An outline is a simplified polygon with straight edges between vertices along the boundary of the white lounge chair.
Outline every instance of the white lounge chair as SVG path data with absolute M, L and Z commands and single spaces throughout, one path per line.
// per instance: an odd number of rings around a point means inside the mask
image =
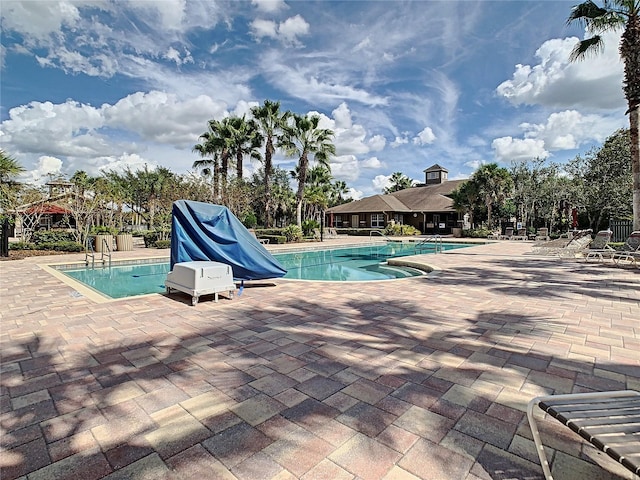
M 611 258 L 616 251 L 609 245 L 613 232 L 609 230 L 602 230 L 597 233 L 585 255 L 585 262 L 594 259 L 602 261 L 606 258 Z
M 625 242 L 622 250 L 614 253 L 612 257 L 613 261 L 616 265 L 632 264 L 640 268 L 640 231 L 633 231 Z
M 553 480 L 550 466 L 546 456 L 534 414 L 535 406 L 539 408 L 579 435 L 598 449 L 608 455 L 636 475 L 640 475 L 640 438 L 637 433 L 640 422 L 640 392 L 631 390 L 557 395 L 537 397 L 528 402 L 527 416 L 544 475 L 547 480 Z

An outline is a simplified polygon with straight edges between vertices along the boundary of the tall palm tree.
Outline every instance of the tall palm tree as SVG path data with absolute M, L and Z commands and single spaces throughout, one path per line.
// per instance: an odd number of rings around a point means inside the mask
M 203 157 L 209 156 L 212 158 L 194 162 L 193 168 L 209 168 L 213 167 L 214 181 L 214 196 L 216 199 L 220 195 L 223 203 L 225 202 L 227 189 L 227 179 L 229 166 L 230 152 L 230 140 L 231 133 L 229 125 L 229 116 L 222 120 L 210 120 L 208 124 L 208 131 L 202 134 L 199 138 L 203 141 L 194 147 L 194 151 L 198 152 Z
M 244 117 L 229 117 L 226 124 L 227 142 L 231 155 L 236 157 L 236 173 L 237 179 L 243 179 L 243 159 L 246 154 L 253 159 L 262 159 L 258 150 L 262 143 L 263 138 L 259 131 L 256 121 L 252 119 L 248 120 Z
M 265 100 L 263 106 L 252 107 L 251 112 L 265 141 L 265 151 L 263 159 L 264 163 L 264 185 L 265 205 L 264 203 L 266 227 L 269 227 L 271 220 L 271 201 L 270 178 L 273 172 L 273 158 L 276 148 L 276 144 L 279 140 L 279 134 L 288 117 L 292 114 L 288 111 L 280 112 L 280 102 L 274 102 L 269 100 Z
M 322 165 L 329 167 L 329 160 L 336 150 L 332 141 L 334 134 L 333 130 L 319 128 L 320 117 L 316 115 L 308 116 L 294 114 L 283 128 L 284 134 L 281 145 L 287 157 L 298 157 L 298 186 L 296 194 L 297 203 L 296 212 L 297 225 L 302 227 L 302 207 L 309 163 L 309 156 L 313 154 L 313 160 Z
M 639 116 L 640 98 L 640 0 L 603 0 L 603 7 L 598 6 L 592 0 L 588 0 L 573 8 L 567 23 L 578 22 L 584 24 L 592 36 L 579 42 L 571 53 L 571 61 L 584 58 L 588 52 L 600 52 L 603 47 L 603 39 L 601 34 L 608 31 L 624 29 L 618 49 L 624 63 L 624 72 L 623 89 L 628 106 L 630 130 L 633 188 L 633 230 L 640 230 L 640 120 Z

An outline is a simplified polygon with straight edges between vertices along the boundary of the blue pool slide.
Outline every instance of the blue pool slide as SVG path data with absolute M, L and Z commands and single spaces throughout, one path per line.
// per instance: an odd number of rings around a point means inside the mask
M 195 261 L 212 261 L 224 263 L 232 267 L 234 280 L 257 280 L 281 277 L 287 273 L 286 269 L 265 249 L 228 208 L 218 205 L 186 200 L 179 200 L 173 203 L 172 216 L 171 249 L 170 266 L 172 270 L 176 263 Z

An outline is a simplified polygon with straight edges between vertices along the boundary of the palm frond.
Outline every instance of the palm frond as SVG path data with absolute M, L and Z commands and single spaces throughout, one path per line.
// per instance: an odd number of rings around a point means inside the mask
M 588 23 L 594 19 L 601 17 L 609 12 L 605 9 L 600 7 L 590 0 L 587 1 L 578 5 L 574 6 L 568 19 L 567 20 L 567 25 L 576 21 L 583 23 Z
M 573 61 L 585 59 L 589 54 L 597 54 L 602 52 L 604 47 L 604 42 L 601 36 L 596 35 L 592 37 L 578 42 L 572 51 L 570 55 L 570 61 L 574 62 Z

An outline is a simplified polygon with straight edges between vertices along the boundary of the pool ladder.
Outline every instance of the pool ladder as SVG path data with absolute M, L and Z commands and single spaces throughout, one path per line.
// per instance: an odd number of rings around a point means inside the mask
M 437 234 L 426 238 L 419 242 L 415 246 L 415 253 L 417 253 L 424 247 L 433 245 L 433 253 L 439 253 L 443 252 L 442 239 L 441 235 Z
M 96 259 L 96 252 L 94 251 L 93 244 L 90 238 L 87 238 L 85 245 L 85 265 L 89 266 L 90 262 L 93 269 Z M 111 264 L 112 255 L 111 249 L 106 238 L 102 238 L 102 242 L 101 255 L 99 259 L 102 263 L 104 267 L 105 263 L 105 256 L 108 260 L 108 265 L 110 268 Z M 89 259 L 91 260 L 89 263 Z

